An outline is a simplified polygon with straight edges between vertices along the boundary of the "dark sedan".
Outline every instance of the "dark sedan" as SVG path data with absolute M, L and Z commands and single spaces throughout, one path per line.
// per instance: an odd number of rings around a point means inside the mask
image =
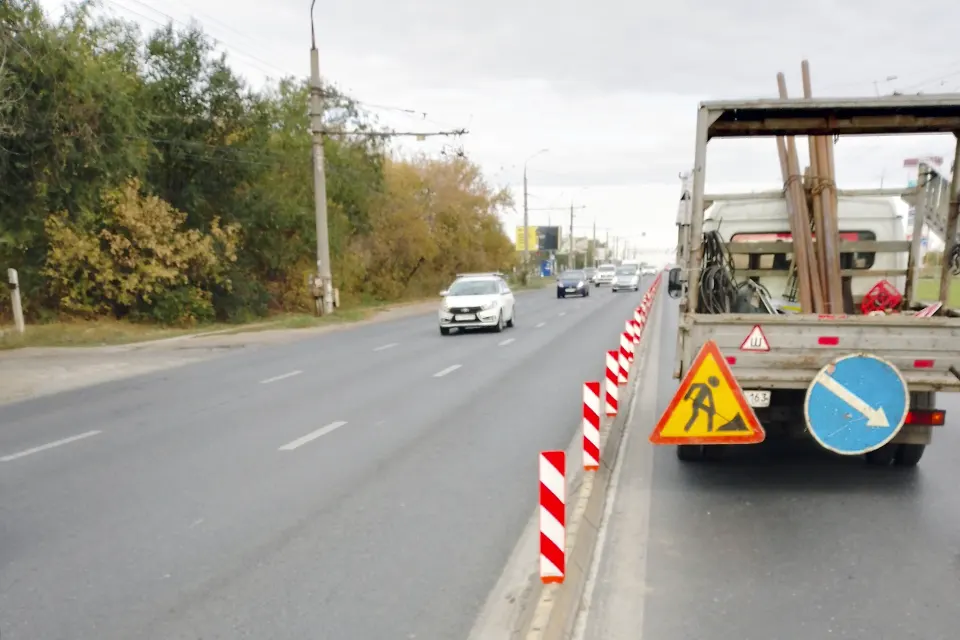
M 557 297 L 560 298 L 577 295 L 585 297 L 589 295 L 589 283 L 586 275 L 583 270 L 568 270 L 559 274 L 557 281 Z

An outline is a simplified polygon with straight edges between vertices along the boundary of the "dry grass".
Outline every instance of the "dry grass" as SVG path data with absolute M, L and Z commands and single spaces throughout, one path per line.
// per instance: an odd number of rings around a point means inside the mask
M 355 322 L 366 319 L 387 308 L 403 306 L 411 303 L 372 304 L 338 310 L 333 316 L 319 317 L 300 313 L 282 314 L 249 324 L 207 324 L 193 327 L 177 328 L 115 320 L 70 320 L 45 324 L 29 324 L 24 334 L 18 335 L 9 324 L 0 328 L 0 350 L 28 347 L 82 347 L 120 345 L 194 334 L 219 333 L 227 334 L 278 329 L 296 329 Z
M 0 350 L 28 347 L 82 347 L 120 345 L 194 334 L 216 333 L 229 334 L 257 331 L 283 329 L 297 329 L 362 321 L 388 309 L 401 309 L 405 307 L 440 302 L 438 296 L 390 303 L 376 302 L 367 302 L 340 309 L 330 317 L 318 317 L 303 313 L 280 314 L 249 324 L 209 324 L 193 327 L 179 328 L 112 320 L 70 320 L 46 324 L 29 324 L 23 336 L 16 334 L 11 325 L 0 326 Z M 524 287 L 518 283 L 513 285 L 514 290 L 541 289 L 554 281 L 549 278 L 536 278 Z

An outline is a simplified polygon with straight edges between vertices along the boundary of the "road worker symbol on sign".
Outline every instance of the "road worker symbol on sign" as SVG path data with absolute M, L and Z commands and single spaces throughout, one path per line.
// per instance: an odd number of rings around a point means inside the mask
M 754 412 L 746 401 L 736 380 L 716 344 L 711 340 L 705 344 L 690 367 L 671 402 L 657 424 L 649 439 L 652 444 L 752 444 L 762 442 L 766 435 Z
M 690 401 L 692 404 L 692 413 L 683 430 L 688 433 L 702 413 L 706 416 L 707 424 L 707 432 L 713 432 L 713 423 L 715 415 L 715 409 L 712 392 L 712 388 L 718 388 L 720 383 L 718 378 L 714 376 L 709 376 L 706 383 L 695 382 L 690 385 L 690 387 L 684 396 L 684 401 Z

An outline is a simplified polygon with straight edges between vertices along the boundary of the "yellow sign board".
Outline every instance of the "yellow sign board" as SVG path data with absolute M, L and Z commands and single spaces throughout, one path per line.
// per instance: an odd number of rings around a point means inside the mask
M 753 410 L 746 401 L 738 384 L 715 342 L 709 340 L 700 351 L 686 374 L 669 406 L 661 417 L 649 439 L 652 444 L 752 444 L 762 442 L 766 435 Z
M 534 226 L 529 226 L 525 228 L 519 225 L 516 229 L 516 238 L 515 242 L 517 251 L 524 251 L 524 235 L 526 236 L 526 247 L 528 251 L 537 251 L 539 247 L 538 236 L 538 227 Z M 526 228 L 526 234 L 523 233 Z

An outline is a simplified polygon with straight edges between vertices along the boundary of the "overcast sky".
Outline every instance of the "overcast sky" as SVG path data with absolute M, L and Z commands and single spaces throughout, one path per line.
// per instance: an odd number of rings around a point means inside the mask
M 960 50 L 955 46 L 960 2 L 933 0 L 915 8 L 888 0 L 810 0 L 806 3 L 688 0 L 661 3 L 500 0 L 467 3 L 444 0 L 317 0 L 316 27 L 323 75 L 369 107 L 386 124 L 404 131 L 470 130 L 468 136 L 428 142 L 403 141 L 400 150 L 438 152 L 446 145 L 461 148 L 483 167 L 492 181 L 515 190 L 517 212 L 521 212 L 523 162 L 542 148 L 550 149 L 528 162 L 530 209 L 576 206 L 575 231 L 585 235 L 595 220 L 599 235 L 619 235 L 652 249 L 672 250 L 679 185 L 677 175 L 692 163 L 696 106 L 702 99 L 775 97 L 777 71 L 785 72 L 792 95 L 800 95 L 800 61 L 810 60 L 815 95 L 852 96 L 924 91 L 928 93 L 960 91 Z M 148 31 L 171 19 L 184 24 L 193 19 L 221 43 L 236 69 L 256 87 L 272 76 L 309 74 L 309 0 L 102 0 L 104 10 L 138 21 Z M 838 181 L 842 187 L 900 186 L 910 177 L 902 162 L 905 157 L 938 153 L 952 160 L 952 136 L 841 139 L 836 150 Z M 712 142 L 707 171 L 709 192 L 779 188 L 779 168 L 774 140 Z M 569 223 L 569 211 L 531 211 L 531 224 Z M 512 212 L 503 222 L 511 230 L 522 218 Z M 42 0 L 53 13 L 63 0 Z

